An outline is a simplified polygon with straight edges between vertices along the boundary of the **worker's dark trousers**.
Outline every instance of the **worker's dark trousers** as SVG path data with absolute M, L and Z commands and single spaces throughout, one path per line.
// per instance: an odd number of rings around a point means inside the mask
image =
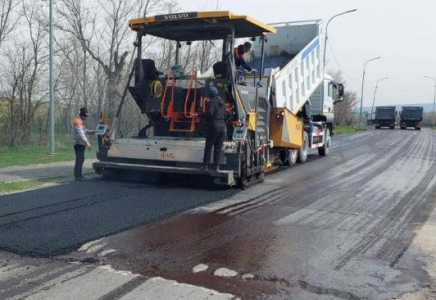
M 84 163 L 85 159 L 85 146 L 83 145 L 74 145 L 75 154 L 76 158 L 75 160 L 74 175 L 76 179 L 82 176 L 82 167 Z
M 222 149 L 226 134 L 226 128 L 224 124 L 213 124 L 209 126 L 207 132 L 206 143 L 205 147 L 204 152 L 203 164 L 206 165 L 210 163 L 212 151 L 212 147 L 214 150 L 214 167 L 218 167 L 221 161 Z

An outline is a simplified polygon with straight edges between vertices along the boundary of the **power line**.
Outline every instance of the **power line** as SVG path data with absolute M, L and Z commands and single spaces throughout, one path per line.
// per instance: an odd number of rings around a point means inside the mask
M 353 79 L 345 72 L 335 54 L 332 46 L 329 40 L 327 40 L 327 43 L 329 47 L 330 52 L 336 63 L 338 67 L 344 76 L 348 81 L 354 81 L 358 79 Z

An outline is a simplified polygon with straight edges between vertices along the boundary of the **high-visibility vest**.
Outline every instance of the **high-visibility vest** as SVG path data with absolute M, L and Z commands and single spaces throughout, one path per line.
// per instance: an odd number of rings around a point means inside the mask
M 241 59 L 239 58 L 243 57 L 243 54 L 241 54 L 238 47 L 235 47 L 234 50 L 234 54 L 237 59 Z
M 71 122 L 71 126 L 74 127 L 84 127 L 85 125 L 84 121 L 79 117 L 74 117 Z

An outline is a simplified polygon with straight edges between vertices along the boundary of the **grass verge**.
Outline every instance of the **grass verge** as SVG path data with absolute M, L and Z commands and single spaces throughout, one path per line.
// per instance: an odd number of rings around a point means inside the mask
M 45 178 L 29 180 L 18 181 L 10 182 L 0 182 L 0 193 L 4 193 L 18 191 L 36 187 L 45 183 L 56 182 L 66 178 L 67 177 L 52 177 L 48 178 Z
M 369 127 L 365 126 L 360 126 L 362 127 L 354 126 L 336 126 L 335 129 L 336 134 L 350 134 L 362 131 L 367 131 Z
M 0 167 L 19 166 L 33 164 L 42 164 L 55 162 L 70 161 L 75 160 L 75 155 L 73 147 L 68 135 L 60 135 L 56 136 L 55 155 L 48 155 L 48 146 L 35 144 L 36 145 L 27 145 L 11 147 L 7 146 L 0 147 Z M 96 156 L 97 142 L 95 137 L 89 139 L 93 145 L 93 149 L 89 151 L 85 150 L 85 158 L 95 158 Z

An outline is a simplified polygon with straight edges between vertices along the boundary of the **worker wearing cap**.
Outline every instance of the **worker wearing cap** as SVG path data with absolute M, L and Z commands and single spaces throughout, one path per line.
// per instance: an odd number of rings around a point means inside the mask
M 244 54 L 250 51 L 252 46 L 251 42 L 246 41 L 242 46 L 242 44 L 237 47 L 234 48 L 234 53 L 236 68 L 239 68 L 244 70 L 248 72 L 253 72 L 253 73 L 257 72 L 257 70 L 253 68 L 250 67 L 246 62 L 244 58 Z
M 220 164 L 222 153 L 222 149 L 226 134 L 225 111 L 225 104 L 223 100 L 219 95 L 217 88 L 215 86 L 211 86 L 208 91 L 209 102 L 207 104 L 205 116 L 207 123 L 207 131 L 206 142 L 204 151 L 203 166 L 203 170 L 208 171 L 208 165 L 211 159 L 212 149 L 214 150 L 214 155 L 213 159 L 214 167 L 214 171 L 219 171 Z
M 79 116 L 73 117 L 71 124 L 72 128 L 71 131 L 74 149 L 75 151 L 75 163 L 74 172 L 75 180 L 84 180 L 84 177 L 82 175 L 82 169 L 85 158 L 85 148 L 92 149 L 92 147 L 86 135 L 87 133 L 92 134 L 96 132 L 92 130 L 87 130 L 85 127 L 85 121 L 89 115 L 87 108 L 84 107 L 80 109 Z

